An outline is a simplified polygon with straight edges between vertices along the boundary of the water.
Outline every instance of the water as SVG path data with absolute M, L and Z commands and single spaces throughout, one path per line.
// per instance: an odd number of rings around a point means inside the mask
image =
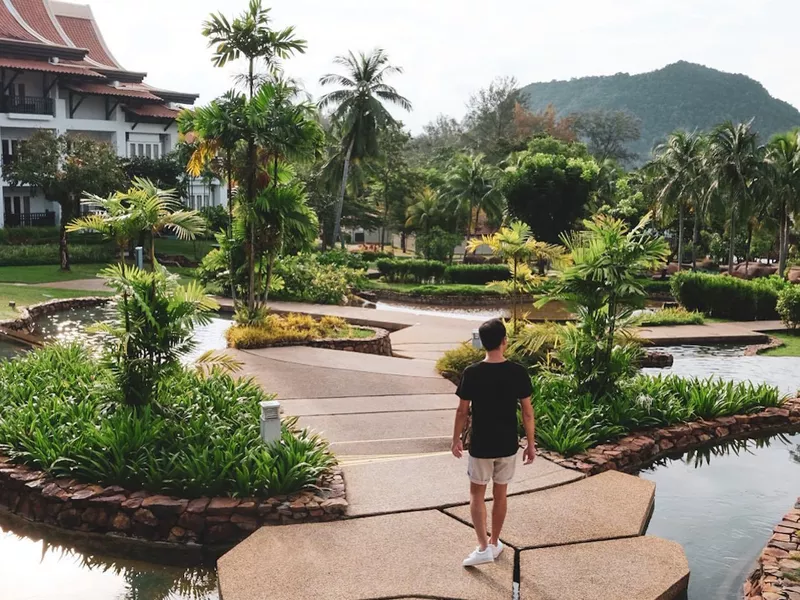
M 681 544 L 686 553 L 691 571 L 689 600 L 729 600 L 742 598 L 742 586 L 771 534 L 772 529 L 793 506 L 800 491 L 800 434 L 748 441 L 699 453 L 691 453 L 680 459 L 672 460 L 641 473 L 641 477 L 656 482 L 656 505 L 647 534 L 673 540 Z
M 392 312 L 467 320 L 488 320 L 493 318 L 510 316 L 510 310 L 504 307 L 492 307 L 488 306 L 472 307 L 432 306 L 380 301 L 376 303 L 376 309 Z

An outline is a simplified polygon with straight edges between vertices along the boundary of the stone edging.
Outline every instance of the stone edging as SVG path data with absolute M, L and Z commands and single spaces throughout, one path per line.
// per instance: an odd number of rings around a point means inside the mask
M 581 472 L 588 476 L 611 470 L 634 473 L 663 458 L 711 443 L 753 434 L 793 431 L 800 428 L 800 398 L 787 400 L 782 408 L 770 407 L 756 414 L 722 417 L 708 421 L 703 420 L 657 429 L 633 433 L 617 441 L 599 445 L 583 453 L 567 458 L 557 453 L 545 450 L 539 451 L 542 456 L 564 467 Z
M 778 348 L 784 346 L 784 342 L 777 338 L 770 335 L 768 343 L 763 344 L 746 346 L 744 353 L 745 356 L 756 356 L 767 350 Z
M 390 334 L 388 330 L 375 327 L 359 326 L 359 328 L 372 330 L 376 335 L 371 338 L 329 338 L 307 341 L 291 341 L 272 343 L 261 346 L 257 348 L 292 347 L 299 346 L 319 348 L 385 356 L 393 356 Z M 255 349 L 250 347 L 240 349 L 244 351 Z
M 131 492 L 119 486 L 103 486 L 79 483 L 73 479 L 52 477 L 41 471 L 13 464 L 7 457 L 0 456 L 0 511 L 11 513 L 29 521 L 45 523 L 61 530 L 108 534 L 137 541 L 216 546 L 230 546 L 242 540 L 263 525 L 329 521 L 343 518 L 347 505 L 343 475 L 338 468 L 320 479 L 317 491 L 304 491 L 292 494 L 267 498 L 235 498 L 227 497 L 184 499 L 141 491 Z
M 21 331 L 30 330 L 36 320 L 42 316 L 53 314 L 77 308 L 86 308 L 100 306 L 109 303 L 113 298 L 109 297 L 99 297 L 90 296 L 64 299 L 56 299 L 41 303 L 21 308 L 19 317 L 8 321 L 0 321 L 0 328 L 15 331 Z
M 743 591 L 745 600 L 794 600 L 800 597 L 800 497 L 794 507 L 773 530 L 773 534 L 758 560 L 757 566 L 744 583 Z

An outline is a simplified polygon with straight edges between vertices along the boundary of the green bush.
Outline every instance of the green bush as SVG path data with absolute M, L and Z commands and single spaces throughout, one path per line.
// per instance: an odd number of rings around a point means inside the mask
M 460 265 L 451 265 L 446 268 L 444 276 L 446 281 L 450 283 L 460 284 L 485 285 L 494 281 L 508 281 L 511 277 L 511 273 L 507 265 L 499 264 L 464 264 Z
M 284 300 L 336 305 L 341 304 L 353 288 L 358 286 L 363 278 L 363 272 L 349 268 L 330 264 L 321 264 L 317 256 L 313 254 L 301 254 L 296 256 L 280 257 L 275 264 L 275 285 L 270 297 Z
M 60 229 L 57 227 L 20 227 L 16 228 L 0 228 L 0 245 L 29 245 L 58 244 L 60 237 Z M 104 244 L 108 242 L 101 234 L 94 232 L 76 232 L 68 234 L 68 241 L 72 244 Z
M 484 286 L 480 286 L 464 284 L 448 284 L 444 285 L 422 285 L 399 291 L 412 296 L 472 296 L 476 297 L 495 296 L 501 297 L 507 295 L 504 291 L 489 289 Z
M 649 295 L 672 295 L 671 280 L 661 280 L 647 279 L 643 284 L 645 292 Z
M 11 361 L 0 362 L 0 450 L 16 462 L 43 470 L 54 476 L 188 497 L 232 495 L 243 497 L 290 493 L 316 484 L 320 474 L 335 463 L 323 439 L 295 428 L 293 421 L 284 422 L 281 442 L 270 446 L 261 443 L 259 428 L 260 402 L 271 398 L 252 380 L 236 378 L 214 370 L 207 377 L 186 369 L 176 370 L 160 384 L 154 404 L 137 408 L 124 405 L 112 371 L 99 365 L 88 351 L 78 346 L 49 346 Z
M 665 308 L 643 314 L 635 320 L 634 324 L 640 326 L 647 326 L 651 327 L 658 326 L 687 325 L 688 324 L 697 325 L 701 325 L 706 322 L 702 313 L 687 310 L 681 307 L 677 308 Z
M 333 265 L 351 268 L 351 269 L 366 270 L 367 263 L 361 253 L 355 253 L 344 250 L 332 250 L 316 255 L 320 264 L 327 265 Z
M 421 256 L 429 260 L 434 260 L 451 263 L 455 247 L 464 241 L 463 235 L 453 233 L 445 231 L 438 227 L 433 227 L 429 233 L 418 233 L 416 237 L 415 246 L 417 255 Z
M 779 294 L 777 305 L 777 311 L 781 319 L 787 328 L 794 330 L 800 325 L 800 286 L 792 285 L 787 285 Z
M 353 253 L 361 258 L 365 263 L 369 263 L 374 262 L 380 259 L 389 258 L 389 259 L 393 258 L 393 254 L 388 252 L 384 252 L 364 250 Z
M 60 254 L 58 244 L 25 245 L 16 246 L 6 245 L 0 245 L 0 265 L 7 266 L 60 265 Z M 104 263 L 111 262 L 117 258 L 116 249 L 111 245 L 92 244 L 88 245 L 76 244 L 70 244 L 69 249 L 70 259 L 73 264 Z
M 381 259 L 377 261 L 377 268 L 380 274 L 386 281 L 393 282 L 399 282 L 408 281 L 416 283 L 435 283 L 443 280 L 447 265 L 441 261 L 411 259 L 413 260 Z
M 743 321 L 778 319 L 777 308 L 778 294 L 788 284 L 780 278 L 775 276 L 748 281 L 727 276 L 702 273 L 682 272 L 673 276 L 671 280 L 673 294 L 687 310 L 702 312 L 708 316 Z

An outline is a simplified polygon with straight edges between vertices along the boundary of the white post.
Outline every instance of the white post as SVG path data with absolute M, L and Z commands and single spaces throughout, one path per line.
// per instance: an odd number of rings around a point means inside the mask
M 134 248 L 135 254 L 135 258 L 136 264 L 139 269 L 143 269 L 143 249 L 140 245 Z
M 266 443 L 270 444 L 280 440 L 281 436 L 280 405 L 279 401 L 266 401 L 260 403 L 261 411 L 260 431 L 262 440 Z
M 477 329 L 472 331 L 472 344 L 473 348 L 477 349 L 481 349 L 483 348 L 479 333 Z

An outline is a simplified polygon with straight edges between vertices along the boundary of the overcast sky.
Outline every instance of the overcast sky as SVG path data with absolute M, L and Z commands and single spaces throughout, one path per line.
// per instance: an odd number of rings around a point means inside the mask
M 521 84 L 584 76 L 648 72 L 681 59 L 701 63 L 724 71 L 742 73 L 762 82 L 772 95 L 800 107 L 800 80 L 795 64 L 800 51 L 800 2 L 793 0 L 598 0 L 386 0 L 267 0 L 276 27 L 294 25 L 299 36 L 308 41 L 308 52 L 287 62 L 286 73 L 301 80 L 312 94 L 319 94 L 318 77 L 332 70 L 331 58 L 351 50 L 386 49 L 393 63 L 406 70 L 390 82 L 415 105 L 413 113 L 398 116 L 415 132 L 440 113 L 462 118 L 469 95 L 499 75 L 515 76 Z M 111 50 L 126 69 L 149 72 L 148 81 L 155 86 L 201 94 L 200 102 L 208 102 L 232 85 L 232 77 L 241 67 L 215 69 L 200 30 L 209 13 L 220 10 L 229 16 L 241 13 L 248 0 L 78 0 L 91 5 Z

